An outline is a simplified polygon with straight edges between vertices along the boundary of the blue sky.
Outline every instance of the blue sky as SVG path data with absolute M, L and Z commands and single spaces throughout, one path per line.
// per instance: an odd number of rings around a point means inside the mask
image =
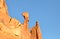
M 22 24 L 24 20 L 21 14 L 24 12 L 28 12 L 30 16 L 29 26 L 30 28 L 34 26 L 36 21 L 37 20 L 38 20 L 41 30 L 42 34 L 42 38 L 45 39 L 60 39 L 60 0 L 6 0 L 7 5 L 8 7 L 9 15 L 14 18 L 15 18 L 21 22 Z

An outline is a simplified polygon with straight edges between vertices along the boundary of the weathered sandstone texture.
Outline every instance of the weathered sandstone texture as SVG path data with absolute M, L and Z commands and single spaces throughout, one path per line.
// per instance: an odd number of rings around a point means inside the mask
M 29 29 L 28 27 L 29 25 L 28 24 L 29 20 L 29 16 L 28 12 L 23 12 L 22 15 L 24 18 L 24 23 L 21 23 L 17 20 L 16 19 L 9 16 L 8 13 L 7 4 L 6 6 L 5 0 L 0 0 L 0 39 L 42 39 L 42 37 L 41 33 L 38 22 L 36 20 L 36 24 L 33 28 Z

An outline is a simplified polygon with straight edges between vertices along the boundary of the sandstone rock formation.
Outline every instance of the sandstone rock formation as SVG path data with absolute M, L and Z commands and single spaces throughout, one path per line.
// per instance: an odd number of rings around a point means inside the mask
M 36 24 L 32 29 L 31 27 L 30 31 L 28 27 L 29 25 L 28 24 L 29 20 L 29 16 L 28 12 L 23 12 L 22 15 L 24 18 L 24 23 L 23 24 L 19 22 L 19 21 L 14 18 L 10 17 L 8 14 L 7 6 L 5 2 L 5 0 L 0 0 L 0 39 L 42 39 L 41 30 L 40 32 L 39 26 L 37 21 Z
M 41 32 L 37 21 L 36 20 L 36 25 L 30 30 L 32 39 L 42 39 Z

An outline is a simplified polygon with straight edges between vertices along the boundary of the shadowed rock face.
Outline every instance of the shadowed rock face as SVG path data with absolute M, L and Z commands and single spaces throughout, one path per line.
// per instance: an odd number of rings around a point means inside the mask
M 38 22 L 36 22 L 36 25 L 34 27 L 29 30 L 28 28 L 29 16 L 28 12 L 26 12 L 22 13 L 22 15 L 24 18 L 24 23 L 23 24 L 19 22 L 19 21 L 14 18 L 11 18 L 8 14 L 7 6 L 6 5 L 5 0 L 0 0 L 0 39 L 42 39 L 41 33 L 39 27 Z

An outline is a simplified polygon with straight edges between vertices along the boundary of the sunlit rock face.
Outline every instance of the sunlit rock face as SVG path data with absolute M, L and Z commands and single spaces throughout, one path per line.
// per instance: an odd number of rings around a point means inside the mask
M 33 28 L 30 29 L 28 28 L 29 16 L 28 12 L 23 12 L 22 15 L 24 18 L 24 23 L 20 23 L 17 19 L 13 18 L 8 15 L 7 4 L 6 6 L 5 0 L 0 0 L 0 39 L 42 39 L 41 30 L 40 32 L 39 26 L 37 21 L 36 24 Z

